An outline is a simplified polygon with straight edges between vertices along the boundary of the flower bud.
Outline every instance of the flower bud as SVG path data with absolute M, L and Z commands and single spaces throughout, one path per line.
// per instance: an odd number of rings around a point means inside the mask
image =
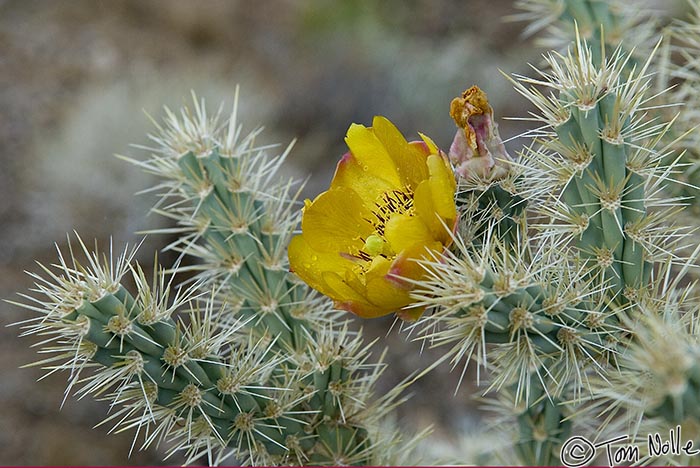
M 493 118 L 493 109 L 489 104 L 485 93 L 478 86 L 473 86 L 451 101 L 450 114 L 459 128 L 456 133 L 449 151 L 449 158 L 455 166 L 455 171 L 461 178 L 491 181 L 500 179 L 508 175 L 510 158 L 500 137 L 497 125 Z

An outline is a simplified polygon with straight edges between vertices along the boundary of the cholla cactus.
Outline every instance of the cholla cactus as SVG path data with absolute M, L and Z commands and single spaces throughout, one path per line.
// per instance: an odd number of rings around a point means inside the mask
M 591 46 L 594 63 L 601 64 L 604 53 L 609 55 L 618 49 L 626 51 L 630 56 L 626 67 L 628 71 L 651 58 L 656 95 L 653 99 L 656 108 L 654 112 L 662 115 L 665 120 L 675 119 L 679 106 L 685 107 L 674 127 L 665 137 L 665 142 L 675 150 L 674 154 L 683 153 L 679 161 L 667 160 L 665 164 L 673 163 L 679 169 L 670 174 L 674 182 L 667 191 L 692 201 L 694 211 L 697 211 L 698 159 L 697 150 L 697 134 L 694 130 L 697 124 L 698 40 L 698 26 L 700 19 L 700 6 L 696 0 L 686 0 L 692 15 L 685 21 L 674 20 L 669 25 L 659 10 L 660 5 L 665 5 L 672 2 L 651 2 L 620 0 L 609 1 L 595 0 L 520 0 L 515 5 L 523 12 L 513 15 L 510 19 L 530 22 L 525 31 L 526 35 L 542 32 L 536 40 L 541 46 L 561 51 L 567 48 L 579 33 Z M 660 52 L 653 53 L 654 48 L 660 46 Z
M 675 254 L 687 231 L 670 223 L 680 206 L 677 200 L 664 197 L 662 190 L 676 167 L 662 164 L 668 152 L 658 144 L 671 124 L 650 119 L 647 113 L 650 98 L 649 61 L 635 72 L 624 72 L 629 57 L 618 50 L 598 67 L 589 45 L 579 37 L 566 55 L 546 55 L 548 68 L 538 78 L 516 77 L 515 87 L 540 110 L 533 142 L 515 162 L 501 157 L 508 174 L 474 172 L 461 180 L 465 224 L 456 234 L 456 250 L 422 263 L 432 278 L 418 285 L 415 295 L 422 305 L 435 306 L 436 312 L 416 326 L 433 345 L 447 345 L 454 366 L 472 359 L 491 371 L 491 389 L 510 393 L 510 414 L 517 417 L 518 441 L 515 447 L 522 461 L 529 464 L 555 464 L 560 446 L 571 433 L 570 415 L 576 413 L 575 404 L 590 396 L 592 381 L 607 381 L 623 364 L 620 359 L 629 343 L 634 343 L 635 323 L 642 316 L 659 314 L 658 305 L 672 290 L 664 287 L 672 266 L 686 261 Z M 514 212 L 511 207 L 527 203 L 527 213 Z M 465 127 L 464 120 L 455 119 L 459 127 Z M 511 223 L 503 230 L 504 216 Z M 550 88 L 546 95 L 540 87 Z
M 116 411 L 105 421 L 118 430 L 130 429 L 143 436 L 141 448 L 167 441 L 173 452 L 184 451 L 188 463 L 204 457 L 210 465 L 233 460 L 254 464 L 370 464 L 391 463 L 400 438 L 382 419 L 395 404 L 399 388 L 381 397 L 373 396 L 373 387 L 385 365 L 369 360 L 370 351 L 357 332 L 351 332 L 326 300 L 316 295 L 287 272 L 286 245 L 298 221 L 290 183 L 277 183 L 274 176 L 286 154 L 270 159 L 255 142 L 258 131 L 242 137 L 235 110 L 227 121 L 207 114 L 203 104 L 195 100 L 194 115 L 187 108 L 178 116 L 168 111 L 166 122 L 154 139 L 158 144 L 151 159 L 135 163 L 165 179 L 155 189 L 163 194 L 156 211 L 177 221 L 178 227 L 158 232 L 177 232 L 181 236 L 170 248 L 202 260 L 197 265 L 173 268 L 174 272 L 198 271 L 188 288 L 173 290 L 172 281 L 159 271 L 150 287 L 141 269 L 131 261 L 135 253 L 104 257 L 80 244 L 88 263 L 80 264 L 71 248 L 69 258 L 59 251 L 58 272 L 43 266 L 46 278 L 36 274 L 38 298 L 28 297 L 24 306 L 40 314 L 38 318 L 25 324 L 27 334 L 46 336 L 41 352 L 57 354 L 37 363 L 51 371 L 69 371 L 68 392 L 77 385 L 79 396 L 90 394 L 109 400 Z M 134 298 L 120 283 L 130 271 L 139 292 Z
M 694 128 L 693 122 L 697 123 L 698 109 L 696 105 L 698 101 L 698 80 L 700 73 L 700 61 L 698 57 L 698 51 L 700 47 L 700 3 L 696 0 L 688 0 L 692 12 L 685 21 L 678 21 L 671 25 L 669 30 L 672 41 L 670 52 L 679 55 L 680 59 L 676 62 L 672 62 L 667 65 L 669 69 L 661 70 L 668 75 L 666 79 L 680 81 L 680 85 L 672 91 L 672 98 L 678 102 L 686 104 L 686 108 L 679 123 L 686 128 Z M 688 142 L 689 149 L 695 146 L 690 142 L 697 142 L 697 136 L 695 132 Z
M 516 0 L 515 5 L 521 12 L 508 17 L 512 20 L 529 22 L 523 33 L 527 36 L 543 31 L 537 39 L 537 44 L 547 49 L 566 50 L 574 37 L 576 28 L 590 45 L 595 63 L 601 63 L 601 50 L 611 52 L 622 45 L 637 57 L 645 58 L 656 41 L 658 21 L 649 5 L 642 5 L 643 1 L 611 0 Z
M 604 416 L 595 433 L 597 440 L 611 440 L 623 435 L 623 444 L 637 443 L 648 448 L 640 459 L 644 463 L 689 465 L 698 464 L 696 449 L 683 453 L 661 450 L 662 443 L 673 433 L 681 447 L 691 440 L 696 447 L 700 436 L 700 416 L 697 399 L 700 394 L 698 367 L 698 343 L 697 338 L 698 302 L 688 288 L 681 288 L 677 291 L 667 291 L 666 299 L 655 304 L 644 304 L 640 306 L 645 309 L 636 322 L 626 324 L 634 333 L 635 338 L 628 349 L 619 357 L 620 371 L 609 374 L 608 380 L 593 379 L 591 383 L 594 399 L 581 407 L 577 416 L 589 419 L 600 414 Z
M 671 144 L 679 150 L 684 152 L 683 163 L 686 167 L 675 176 L 679 183 L 674 187 L 676 194 L 689 198 L 696 214 L 699 206 L 698 187 L 700 183 L 700 154 L 698 150 L 700 143 L 697 130 L 700 113 L 700 94 L 699 90 L 700 76 L 700 62 L 698 58 L 700 51 L 700 3 L 695 0 L 688 0 L 691 11 L 690 17 L 683 21 L 676 21 L 667 28 L 667 36 L 662 62 L 659 66 L 659 87 L 670 87 L 665 101 L 676 106 L 682 105 L 684 109 L 678 119 Z

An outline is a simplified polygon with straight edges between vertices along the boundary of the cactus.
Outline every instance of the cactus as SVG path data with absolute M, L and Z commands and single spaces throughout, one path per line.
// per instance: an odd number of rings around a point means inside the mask
M 680 264 L 685 261 L 677 251 L 688 231 L 671 223 L 680 207 L 676 198 L 665 198 L 662 191 L 674 166 L 663 165 L 668 150 L 659 144 L 671 124 L 648 118 L 651 59 L 636 71 L 625 72 L 629 57 L 618 50 L 599 67 L 589 45 L 579 36 L 566 55 L 546 55 L 547 69 L 539 78 L 516 77 L 515 88 L 542 112 L 533 119 L 541 124 L 531 145 L 509 164 L 507 175 L 473 172 L 461 180 L 460 187 L 470 202 L 462 204 L 462 219 L 469 223 L 456 232 L 455 250 L 422 263 L 432 277 L 418 286 L 415 295 L 421 305 L 435 307 L 435 313 L 415 326 L 433 346 L 450 345 L 447 353 L 455 367 L 475 357 L 477 364 L 491 371 L 488 390 L 512 393 L 512 407 L 524 406 L 518 413 L 516 453 L 524 464 L 555 464 L 561 444 L 572 434 L 567 414 L 574 414 L 574 406 L 591 394 L 591 381 L 607 381 L 622 364 L 620 358 L 634 342 L 636 320 L 651 313 L 639 304 L 662 300 L 669 291 L 658 290 L 665 277 L 662 266 Z M 509 207 L 527 204 L 527 212 L 517 214 Z M 504 214 L 511 224 L 503 230 Z M 534 86 L 550 88 L 547 95 Z M 505 202 L 493 197 L 500 193 Z
M 625 0 L 516 0 L 515 5 L 520 12 L 509 16 L 509 20 L 527 22 L 523 35 L 528 36 L 543 32 L 537 38 L 537 44 L 546 49 L 565 50 L 571 43 L 578 31 L 591 47 L 594 63 L 601 64 L 605 55 L 622 46 L 636 58 L 646 58 L 656 39 L 660 21 L 653 15 L 653 9 L 640 8 L 639 2 L 632 2 Z
M 687 19 L 674 21 L 666 30 L 666 38 L 661 62 L 658 67 L 659 71 L 658 88 L 670 88 L 664 100 L 668 107 L 666 113 L 677 112 L 678 106 L 683 106 L 683 110 L 678 117 L 674 130 L 667 144 L 684 153 L 680 163 L 684 165 L 684 169 L 674 176 L 677 182 L 672 188 L 674 195 L 688 199 L 696 215 L 700 207 L 698 194 L 700 162 L 699 141 L 697 129 L 699 96 L 698 87 L 700 76 L 700 64 L 697 57 L 700 50 L 700 36 L 697 29 L 700 24 L 700 3 L 695 0 L 687 0 L 691 13 Z
M 155 272 L 152 287 L 138 264 L 133 264 L 134 250 L 116 258 L 104 257 L 79 242 L 87 262 L 83 267 L 71 248 L 69 258 L 59 251 L 59 272 L 43 267 L 46 279 L 36 274 L 38 298 L 26 297 L 29 302 L 21 304 L 40 314 L 35 323 L 27 324 L 25 334 L 49 335 L 42 348 L 55 356 L 37 363 L 51 370 L 70 370 L 68 392 L 77 384 L 80 397 L 89 394 L 110 400 L 119 410 L 107 419 L 117 430 L 132 429 L 144 438 L 141 448 L 167 440 L 174 452 L 183 451 L 188 464 L 204 457 L 210 465 L 235 460 L 251 464 L 369 464 L 390 462 L 399 437 L 382 419 L 396 403 L 400 387 L 377 399 L 372 390 L 385 364 L 370 360 L 370 349 L 329 304 L 298 281 L 286 269 L 286 244 L 297 222 L 292 182 L 278 183 L 273 179 L 286 154 L 270 159 L 255 142 L 258 131 L 242 137 L 235 111 L 225 124 L 207 114 L 204 105 L 195 99 L 194 115 L 185 108 L 179 117 L 167 110 L 167 120 L 154 140 L 160 145 L 150 160 L 133 162 L 165 179 L 154 189 L 164 193 L 155 211 L 177 221 L 178 240 L 167 247 L 181 253 L 172 273 L 196 272 L 185 289 L 174 289 L 164 272 Z M 123 277 L 131 271 L 137 286 L 136 298 L 122 286 Z M 198 258 L 201 262 L 180 267 L 184 254 Z M 97 370 L 87 378 L 80 372 L 88 366 Z

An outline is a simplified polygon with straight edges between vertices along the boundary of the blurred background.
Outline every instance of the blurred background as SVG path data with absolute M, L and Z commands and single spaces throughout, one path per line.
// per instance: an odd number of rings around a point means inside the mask
M 538 64 L 541 51 L 521 35 L 525 24 L 503 21 L 516 12 L 510 0 L 257 1 L 123 0 L 0 0 L 0 298 L 14 300 L 33 283 L 23 270 L 36 271 L 35 260 L 48 264 L 55 259 L 54 243 L 65 245 L 66 235 L 75 229 L 89 244 L 94 238 L 105 247 L 111 235 L 116 246 L 140 241 L 136 231 L 157 227 L 162 220 L 146 215 L 153 199 L 133 195 L 154 182 L 138 169 L 114 157 L 115 153 L 137 158 L 148 155 L 130 144 L 147 144 L 146 134 L 155 128 L 146 115 L 159 119 L 163 104 L 175 109 L 191 101 L 190 90 L 205 98 L 212 111 L 223 101 L 230 108 L 236 84 L 241 84 L 241 118 L 247 131 L 264 124 L 263 142 L 285 144 L 299 138 L 285 169 L 289 175 L 309 179 L 303 195 L 310 198 L 327 187 L 339 156 L 345 152 L 343 138 L 350 122 L 370 125 L 373 114 L 386 115 L 412 140 L 419 131 L 431 136 L 443 149 L 449 147 L 455 128 L 448 114 L 450 100 L 474 83 L 486 91 L 499 119 L 503 139 L 514 137 L 526 129 L 522 122 L 502 120 L 506 116 L 525 116 L 529 109 L 499 70 L 508 73 L 530 73 L 529 63 Z M 54 376 L 38 382 L 42 370 L 18 368 L 37 358 L 30 346 L 36 338 L 17 338 L 18 328 L 3 326 L 29 317 L 28 312 L 2 302 L 0 322 L 0 464 L 162 464 L 163 451 L 136 452 L 127 459 L 132 434 L 106 435 L 108 427 L 93 428 L 108 412 L 106 403 L 68 398 L 60 411 L 66 376 Z M 413 432 L 434 424 L 433 451 L 450 450 L 458 445 L 462 433 L 480 429 L 480 416 L 465 403 L 479 392 L 470 375 L 455 394 L 460 369 L 452 373 L 445 364 L 413 387 L 413 398 L 398 411 L 399 423 Z M 376 352 L 389 345 L 389 367 L 382 384 L 385 389 L 439 357 L 395 330 L 387 334 L 393 320 L 389 318 L 362 322 L 368 338 L 381 337 Z M 140 261 L 147 265 L 166 240 L 151 236 L 140 250 Z M 676 0 L 648 0 L 664 14 L 679 8 Z M 509 151 L 515 152 L 524 140 L 516 138 L 508 142 Z M 174 456 L 168 464 L 182 462 Z

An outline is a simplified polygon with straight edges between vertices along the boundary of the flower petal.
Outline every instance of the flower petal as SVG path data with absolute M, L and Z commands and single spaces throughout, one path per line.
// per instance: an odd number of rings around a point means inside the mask
M 307 242 L 304 235 L 298 235 L 291 239 L 288 249 L 288 256 L 291 271 L 296 274 L 311 287 L 325 295 L 331 296 L 333 289 L 328 286 L 323 279 L 323 272 L 328 271 L 342 271 L 353 266 L 353 262 L 337 254 L 317 251 Z
M 382 308 L 364 303 L 349 301 L 341 302 L 337 300 L 334 304 L 336 308 L 350 312 L 362 318 L 367 318 L 367 319 L 380 317 L 391 313 L 391 311 L 388 312 Z
M 348 130 L 347 135 L 345 139 L 348 146 L 360 165 L 365 166 L 374 173 L 379 175 L 393 185 L 394 188 L 402 188 L 402 182 L 395 164 L 393 160 L 382 143 L 371 129 L 358 124 L 352 124 Z
M 429 154 L 437 154 L 441 151 L 431 138 L 419 132 L 419 135 L 428 148 Z
M 361 288 L 357 288 L 357 285 L 350 282 L 339 274 L 342 270 L 333 271 L 334 270 L 324 271 L 321 275 L 323 280 L 334 293 L 328 296 L 336 300 L 349 300 L 361 302 L 369 302 L 365 296 L 364 291 L 364 286 Z
M 420 280 L 426 273 L 426 269 L 417 261 L 423 259 L 432 260 L 431 252 L 437 254 L 443 250 L 443 245 L 439 242 L 434 242 L 428 245 L 422 244 L 417 244 L 401 252 L 393 261 L 390 268 L 387 273 L 387 278 L 400 287 L 407 289 L 411 288 L 413 284 L 411 280 Z
M 366 295 L 370 302 L 385 310 L 387 314 L 398 310 L 405 306 L 411 302 L 410 293 L 410 289 L 399 288 L 394 282 L 386 277 L 392 265 L 391 261 L 378 255 L 373 261 L 371 266 L 366 274 L 367 281 L 366 286 Z
M 369 166 L 361 164 L 358 160 L 352 153 L 347 152 L 338 163 L 336 169 L 331 185 L 332 188 L 345 187 L 349 188 L 355 191 L 365 202 L 370 204 L 384 193 L 396 189 L 393 183 L 383 178 L 379 172 L 369 170 Z
M 327 295 L 336 301 L 336 307 L 353 313 L 364 318 L 372 318 L 382 316 L 392 312 L 393 310 L 372 303 L 366 296 L 365 291 L 358 291 L 353 284 L 340 276 L 339 274 L 333 271 L 323 272 L 323 280 L 334 293 Z
M 384 229 L 384 235 L 389 244 L 389 246 L 394 253 L 398 253 L 416 244 L 420 244 L 424 245 L 433 242 L 433 236 L 430 230 L 419 216 L 412 216 L 408 214 L 394 214 L 387 222 Z
M 456 186 L 455 178 L 448 161 L 441 155 L 430 155 L 427 162 L 430 174 L 429 179 L 435 211 L 445 220 L 448 226 L 452 224 L 456 218 L 456 207 L 454 199 L 454 195 Z
M 355 252 L 363 247 L 364 243 L 360 238 L 365 238 L 374 232 L 374 226 L 367 220 L 372 219 L 373 215 L 365 206 L 359 195 L 351 189 L 343 187 L 337 187 L 321 194 L 310 204 L 305 208 L 302 221 L 302 231 L 307 242 L 316 250 L 320 252 L 348 253 Z
M 429 153 L 423 150 L 419 146 L 409 144 L 397 128 L 387 119 L 381 116 L 376 116 L 373 120 L 373 124 L 372 129 L 379 140 L 383 144 L 397 169 L 403 185 L 415 188 L 421 180 L 425 180 L 428 176 L 428 172 L 426 164 L 426 158 Z
M 439 241 L 444 245 L 449 244 L 451 240 L 450 235 L 434 205 L 431 185 L 429 180 L 425 180 L 419 184 L 414 193 L 414 202 L 413 204 L 415 212 L 429 229 L 433 238 Z

